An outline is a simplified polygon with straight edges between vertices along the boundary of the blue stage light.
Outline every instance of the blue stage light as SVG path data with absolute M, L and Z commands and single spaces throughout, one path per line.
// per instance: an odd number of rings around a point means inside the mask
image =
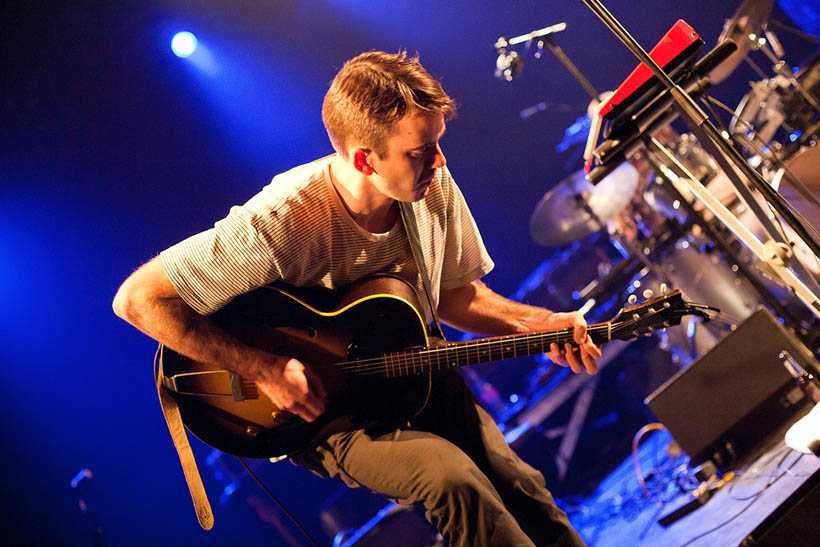
M 196 51 L 197 43 L 196 37 L 192 33 L 185 31 L 176 33 L 171 42 L 171 47 L 174 54 L 182 58 L 186 58 Z

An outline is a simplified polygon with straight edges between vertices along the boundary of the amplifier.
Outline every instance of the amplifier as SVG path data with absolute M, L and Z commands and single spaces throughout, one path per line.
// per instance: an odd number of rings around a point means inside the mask
M 799 339 L 786 329 L 765 309 L 760 308 L 699 360 L 675 375 L 644 400 L 648 407 L 690 457 L 693 467 L 711 459 L 723 471 L 735 468 L 757 454 L 768 439 L 795 418 L 797 413 L 808 408 L 809 404 L 778 357 L 781 351 L 786 350 L 807 370 L 817 371 L 818 361 Z

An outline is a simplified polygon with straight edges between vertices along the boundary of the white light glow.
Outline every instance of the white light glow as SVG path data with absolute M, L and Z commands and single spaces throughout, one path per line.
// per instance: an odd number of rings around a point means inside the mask
M 192 33 L 185 31 L 176 33 L 171 42 L 171 47 L 174 54 L 181 58 L 185 58 L 191 55 L 197 49 L 197 39 Z

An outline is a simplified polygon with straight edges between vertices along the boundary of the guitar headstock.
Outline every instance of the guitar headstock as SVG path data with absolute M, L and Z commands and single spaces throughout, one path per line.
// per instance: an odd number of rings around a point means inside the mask
M 705 311 L 720 311 L 713 307 L 686 301 L 680 290 L 676 290 L 648 299 L 642 303 L 638 303 L 624 307 L 621 311 L 611 322 L 611 335 L 613 339 L 629 340 L 660 329 L 680 324 L 682 317 L 686 315 L 697 315 L 707 320 L 712 317 Z

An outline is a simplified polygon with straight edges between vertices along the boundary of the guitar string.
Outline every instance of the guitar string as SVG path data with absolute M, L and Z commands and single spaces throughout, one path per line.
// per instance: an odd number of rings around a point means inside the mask
M 437 365 L 438 370 L 442 368 L 441 353 L 455 353 L 455 360 L 459 360 L 459 351 L 463 349 L 469 365 L 471 347 L 475 347 L 476 357 L 480 354 L 479 348 L 483 345 L 488 347 L 494 345 L 501 346 L 512 341 L 512 350 L 514 355 L 519 350 L 527 350 L 531 344 L 532 338 L 536 338 L 543 345 L 550 338 L 556 338 L 548 343 L 557 342 L 562 338 L 567 338 L 571 341 L 572 329 L 562 329 L 564 330 L 547 333 L 530 333 L 466 344 L 463 348 L 459 345 L 436 348 L 426 348 L 418 351 L 386 353 L 378 357 L 353 361 L 341 362 L 334 364 L 349 371 L 364 375 L 394 372 L 398 371 L 397 377 L 405 370 L 409 374 L 412 367 L 414 374 L 419 367 L 423 373 Z M 619 333 L 630 328 L 640 321 L 644 321 L 652 316 L 669 311 L 665 308 L 650 313 L 641 317 L 623 322 L 612 329 L 611 333 Z M 609 334 L 609 323 L 590 325 L 587 330 L 592 334 Z M 435 356 L 436 363 L 431 363 L 433 354 L 440 354 Z M 509 348 L 501 348 L 503 358 L 503 351 L 509 351 Z
M 454 355 L 457 361 L 465 358 L 469 362 L 472 356 L 478 358 L 483 353 L 499 350 L 503 353 L 511 351 L 517 353 L 522 350 L 526 352 L 531 346 L 541 345 L 542 352 L 523 353 L 528 355 L 532 353 L 544 353 L 544 344 L 562 341 L 560 339 L 572 340 L 572 329 L 564 329 L 560 331 L 545 333 L 527 333 L 511 337 L 493 339 L 461 345 L 453 345 L 437 348 L 427 348 L 416 351 L 387 353 L 377 357 L 353 361 L 335 363 L 348 371 L 360 373 L 370 373 L 387 372 L 391 370 L 407 370 L 421 368 L 423 372 L 425 367 L 442 366 L 441 355 L 450 353 Z M 609 328 L 607 324 L 590 326 L 587 331 L 593 335 L 607 333 Z
M 496 340 L 461 346 L 461 345 L 438 348 L 432 348 L 415 352 L 401 352 L 389 353 L 375 359 L 369 364 L 348 366 L 346 369 L 362 374 L 388 373 L 392 372 L 398 374 L 424 372 L 429 369 L 451 368 L 446 362 L 456 363 L 462 361 L 467 361 L 463 364 L 473 364 L 506 358 L 511 351 L 514 357 L 519 353 L 523 356 L 546 351 L 545 345 L 564 340 L 571 341 L 571 333 L 567 332 L 560 335 L 553 334 L 546 336 L 527 336 L 528 340 Z M 532 346 L 540 346 L 541 351 L 529 351 Z M 501 352 L 497 357 L 493 357 L 495 352 Z M 453 358 L 442 359 L 442 356 L 448 356 Z M 486 358 L 487 353 L 490 357 Z
M 477 357 L 488 348 L 510 344 L 515 354 L 520 350 L 527 350 L 533 341 L 541 344 L 543 351 L 545 343 L 559 342 L 562 337 L 571 341 L 571 329 L 549 333 L 534 333 L 519 335 L 519 337 L 494 339 L 463 346 L 458 345 L 439 348 L 430 348 L 411 353 L 399 352 L 385 354 L 379 357 L 350 363 L 339 363 L 347 369 L 358 372 L 388 372 L 388 370 L 408 370 L 431 365 L 430 361 L 434 359 L 437 366 L 441 369 L 441 355 L 447 353 L 454 353 L 457 360 L 460 352 L 466 354 L 468 362 L 472 353 Z M 589 328 L 593 335 L 606 328 L 598 325 Z M 497 348 L 504 352 L 511 348 Z

